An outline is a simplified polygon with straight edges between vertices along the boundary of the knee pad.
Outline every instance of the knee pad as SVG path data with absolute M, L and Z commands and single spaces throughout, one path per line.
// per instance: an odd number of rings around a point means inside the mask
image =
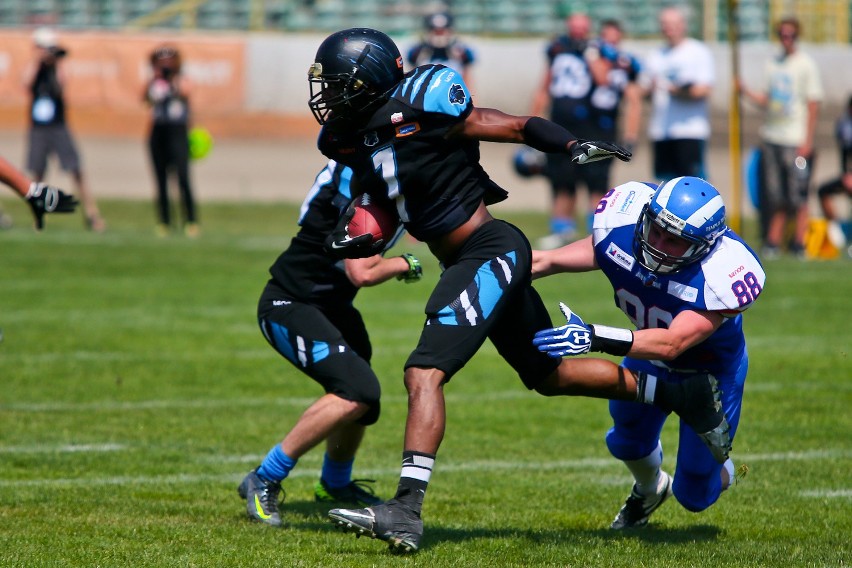
M 310 376 L 324 387 L 326 393 L 333 394 L 346 400 L 367 405 L 369 410 L 356 422 L 363 425 L 371 425 L 378 420 L 380 409 L 381 386 L 378 379 L 371 367 L 366 361 L 351 350 L 347 351 L 324 359 L 312 367 L 309 372 Z
M 655 436 L 653 439 L 636 439 L 628 438 L 620 434 L 615 428 L 611 428 L 607 433 L 605 437 L 606 444 L 612 456 L 623 461 L 631 461 L 643 458 L 649 455 L 657 448 L 658 440 Z
M 708 508 L 717 501 L 721 493 L 721 481 L 717 472 L 710 476 L 698 476 L 693 474 L 677 471 L 675 475 L 672 490 L 676 499 L 685 509 L 691 512 L 700 512 Z
M 356 422 L 360 425 L 369 426 L 376 423 L 380 415 L 380 401 L 376 399 L 375 403 L 370 405 L 368 411 Z

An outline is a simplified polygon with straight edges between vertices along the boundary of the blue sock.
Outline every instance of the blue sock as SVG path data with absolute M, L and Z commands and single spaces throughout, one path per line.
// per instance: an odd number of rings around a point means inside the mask
M 321 478 L 329 488 L 339 488 L 347 486 L 351 481 L 351 476 L 354 460 L 354 458 L 344 462 L 337 461 L 330 459 L 327 453 L 324 455 Z
M 553 217 L 550 222 L 551 234 L 561 234 L 571 232 L 575 229 L 575 222 L 571 219 L 565 218 Z
M 272 481 L 279 482 L 288 476 L 289 472 L 294 468 L 298 460 L 292 458 L 283 452 L 279 443 L 275 445 L 268 453 L 262 462 L 257 472 L 262 477 Z

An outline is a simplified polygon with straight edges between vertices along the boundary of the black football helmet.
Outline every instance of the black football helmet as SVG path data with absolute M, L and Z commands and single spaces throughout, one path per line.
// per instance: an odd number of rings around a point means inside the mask
M 334 33 L 324 40 L 318 49 L 315 59 L 309 70 L 310 99 L 309 106 L 319 124 L 323 125 L 333 120 L 354 119 L 371 111 L 385 101 L 389 93 L 403 78 L 403 61 L 398 48 L 390 37 L 378 30 L 367 28 L 351 28 Z

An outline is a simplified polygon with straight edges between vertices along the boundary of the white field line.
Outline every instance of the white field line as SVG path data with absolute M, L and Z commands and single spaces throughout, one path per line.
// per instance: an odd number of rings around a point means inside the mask
M 64 453 L 82 453 L 87 452 L 91 453 L 112 452 L 128 449 L 128 446 L 123 444 L 107 443 L 101 444 L 71 444 L 54 446 L 43 444 L 38 444 L 30 446 L 0 446 L 0 454 L 41 454 Z
M 316 397 L 281 397 L 277 398 L 244 398 L 188 400 L 148 400 L 128 402 L 110 401 L 72 403 L 61 402 L 35 403 L 14 403 L 0 404 L 0 410 L 22 412 L 62 412 L 125 411 L 163 409 L 213 409 L 226 407 L 291 406 L 306 407 L 316 401 Z M 504 391 L 476 394 L 458 394 L 448 393 L 445 398 L 451 403 L 457 401 L 462 402 L 510 400 L 525 398 L 541 398 L 519 386 L 518 390 Z M 382 397 L 383 402 L 394 403 L 405 403 L 408 398 L 404 395 L 392 395 Z
M 280 406 L 306 407 L 316 401 L 316 397 L 278 397 L 276 398 L 239 398 L 188 400 L 175 399 L 130 401 L 64 402 L 28 403 L 24 402 L 8 403 L 0 403 L 0 411 L 27 412 L 59 412 L 128 411 L 166 409 L 209 409 L 241 407 Z M 517 389 L 469 394 L 448 392 L 445 396 L 446 400 L 452 404 L 524 399 L 522 398 L 537 399 L 541 397 L 519 385 Z M 384 395 L 383 402 L 394 404 L 407 402 L 406 395 Z M 780 385 L 769 383 L 755 385 L 754 391 L 769 391 L 780 390 Z M 567 400 L 573 397 L 563 397 Z
M 242 472 L 238 474 L 185 474 L 154 476 L 118 476 L 91 478 L 27 479 L 19 480 L 0 480 L 0 488 L 33 487 L 69 488 L 74 487 L 153 485 L 176 485 L 206 483 L 237 483 L 242 476 Z M 571 460 L 558 460 L 546 462 L 516 462 L 500 460 L 484 460 L 462 463 L 440 464 L 435 473 L 459 473 L 504 471 L 581 470 L 614 470 L 623 471 L 623 467 L 617 460 L 601 458 L 584 458 Z M 814 450 L 812 451 L 757 454 L 748 454 L 739 457 L 739 462 L 750 463 L 765 461 L 806 461 L 845 458 L 852 457 L 852 450 Z M 852 498 L 852 489 L 839 488 L 801 491 L 797 495 L 806 498 Z M 359 475 L 378 477 L 398 474 L 399 468 L 361 469 Z M 302 468 L 292 472 L 289 477 L 298 478 L 316 475 L 315 468 Z M 612 485 L 611 476 L 601 476 L 598 471 L 592 478 L 602 485 Z M 262 456 L 241 456 L 240 458 L 254 465 Z

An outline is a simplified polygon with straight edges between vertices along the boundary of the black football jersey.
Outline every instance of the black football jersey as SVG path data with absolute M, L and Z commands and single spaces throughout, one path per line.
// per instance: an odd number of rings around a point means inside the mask
M 324 251 L 325 238 L 331 233 L 350 200 L 350 186 L 351 170 L 331 161 L 318 175 L 301 208 L 299 221 L 300 229 L 287 248 L 277 259 L 270 269 L 273 281 L 288 298 L 319 306 L 350 304 L 358 291 L 345 274 L 342 261 L 337 262 Z
M 491 180 L 480 165 L 479 141 L 460 137 L 446 138 L 450 129 L 464 121 L 472 111 L 473 105 L 469 92 L 459 72 L 442 65 L 423 65 L 409 72 L 391 94 L 388 101 L 371 115 L 365 126 L 348 131 L 331 123 L 322 128 L 318 143 L 321 153 L 353 169 L 358 193 L 367 192 L 376 197 L 393 200 L 406 230 L 419 240 L 427 242 L 445 234 L 461 225 L 470 218 L 482 200 L 490 204 L 505 199 L 508 194 Z

